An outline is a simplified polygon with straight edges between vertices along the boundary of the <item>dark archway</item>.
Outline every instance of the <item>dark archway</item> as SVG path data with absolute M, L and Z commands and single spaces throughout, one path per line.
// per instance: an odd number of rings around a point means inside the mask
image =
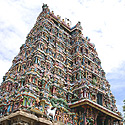
M 98 116 L 97 119 L 97 125 L 102 125 L 102 121 L 100 116 Z

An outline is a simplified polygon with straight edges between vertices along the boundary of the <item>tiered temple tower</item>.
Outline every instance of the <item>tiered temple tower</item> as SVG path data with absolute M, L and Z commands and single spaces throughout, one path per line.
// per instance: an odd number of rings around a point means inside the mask
M 81 23 L 79 21 L 72 29 L 70 26 L 70 22 L 68 19 L 69 24 L 59 16 L 55 16 L 53 12 L 51 12 L 46 4 L 43 4 L 42 11 L 38 17 L 36 22 L 34 26 L 29 33 L 26 38 L 25 44 L 20 47 L 20 53 L 13 59 L 11 67 L 5 75 L 1 84 L 0 89 L 0 124 L 5 125 L 48 125 L 52 124 L 79 125 L 107 125 L 120 124 L 121 118 L 117 109 L 116 105 L 116 101 L 110 89 L 110 83 L 106 80 L 105 73 L 101 66 L 101 62 L 95 49 L 95 45 L 91 43 L 89 38 L 83 36 L 82 31 Z

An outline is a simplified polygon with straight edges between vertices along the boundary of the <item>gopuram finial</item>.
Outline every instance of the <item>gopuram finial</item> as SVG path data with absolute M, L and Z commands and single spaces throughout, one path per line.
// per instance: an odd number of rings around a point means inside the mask
M 47 10 L 48 8 L 47 4 L 44 4 L 44 2 L 42 7 L 43 11 Z

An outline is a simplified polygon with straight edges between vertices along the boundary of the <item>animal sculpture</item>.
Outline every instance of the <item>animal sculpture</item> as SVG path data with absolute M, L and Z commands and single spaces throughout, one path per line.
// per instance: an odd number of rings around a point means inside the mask
M 50 106 L 47 110 L 47 117 L 48 119 L 50 114 L 51 115 L 54 121 L 54 119 L 57 108 L 51 109 L 51 108 Z

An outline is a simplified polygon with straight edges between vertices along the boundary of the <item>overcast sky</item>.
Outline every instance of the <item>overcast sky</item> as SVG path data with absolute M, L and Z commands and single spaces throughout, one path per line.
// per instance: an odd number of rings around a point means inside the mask
M 29 32 L 34 25 L 37 17 L 42 10 L 43 3 L 48 4 L 49 8 L 54 11 L 55 15 L 60 15 L 62 19 L 69 18 L 71 21 L 73 27 L 79 20 L 83 28 L 83 34 L 86 38 L 87 35 L 95 45 L 97 51 L 102 63 L 102 67 L 106 73 L 106 77 L 111 85 L 111 90 L 115 97 L 117 102 L 117 106 L 120 112 L 122 112 L 123 101 L 125 98 L 125 82 L 124 84 L 125 78 L 125 39 L 125 0 L 0 0 L 0 82 L 2 82 L 2 78 L 11 66 L 12 65 L 12 61 L 19 51 L 20 46 L 25 43 L 26 37 Z

